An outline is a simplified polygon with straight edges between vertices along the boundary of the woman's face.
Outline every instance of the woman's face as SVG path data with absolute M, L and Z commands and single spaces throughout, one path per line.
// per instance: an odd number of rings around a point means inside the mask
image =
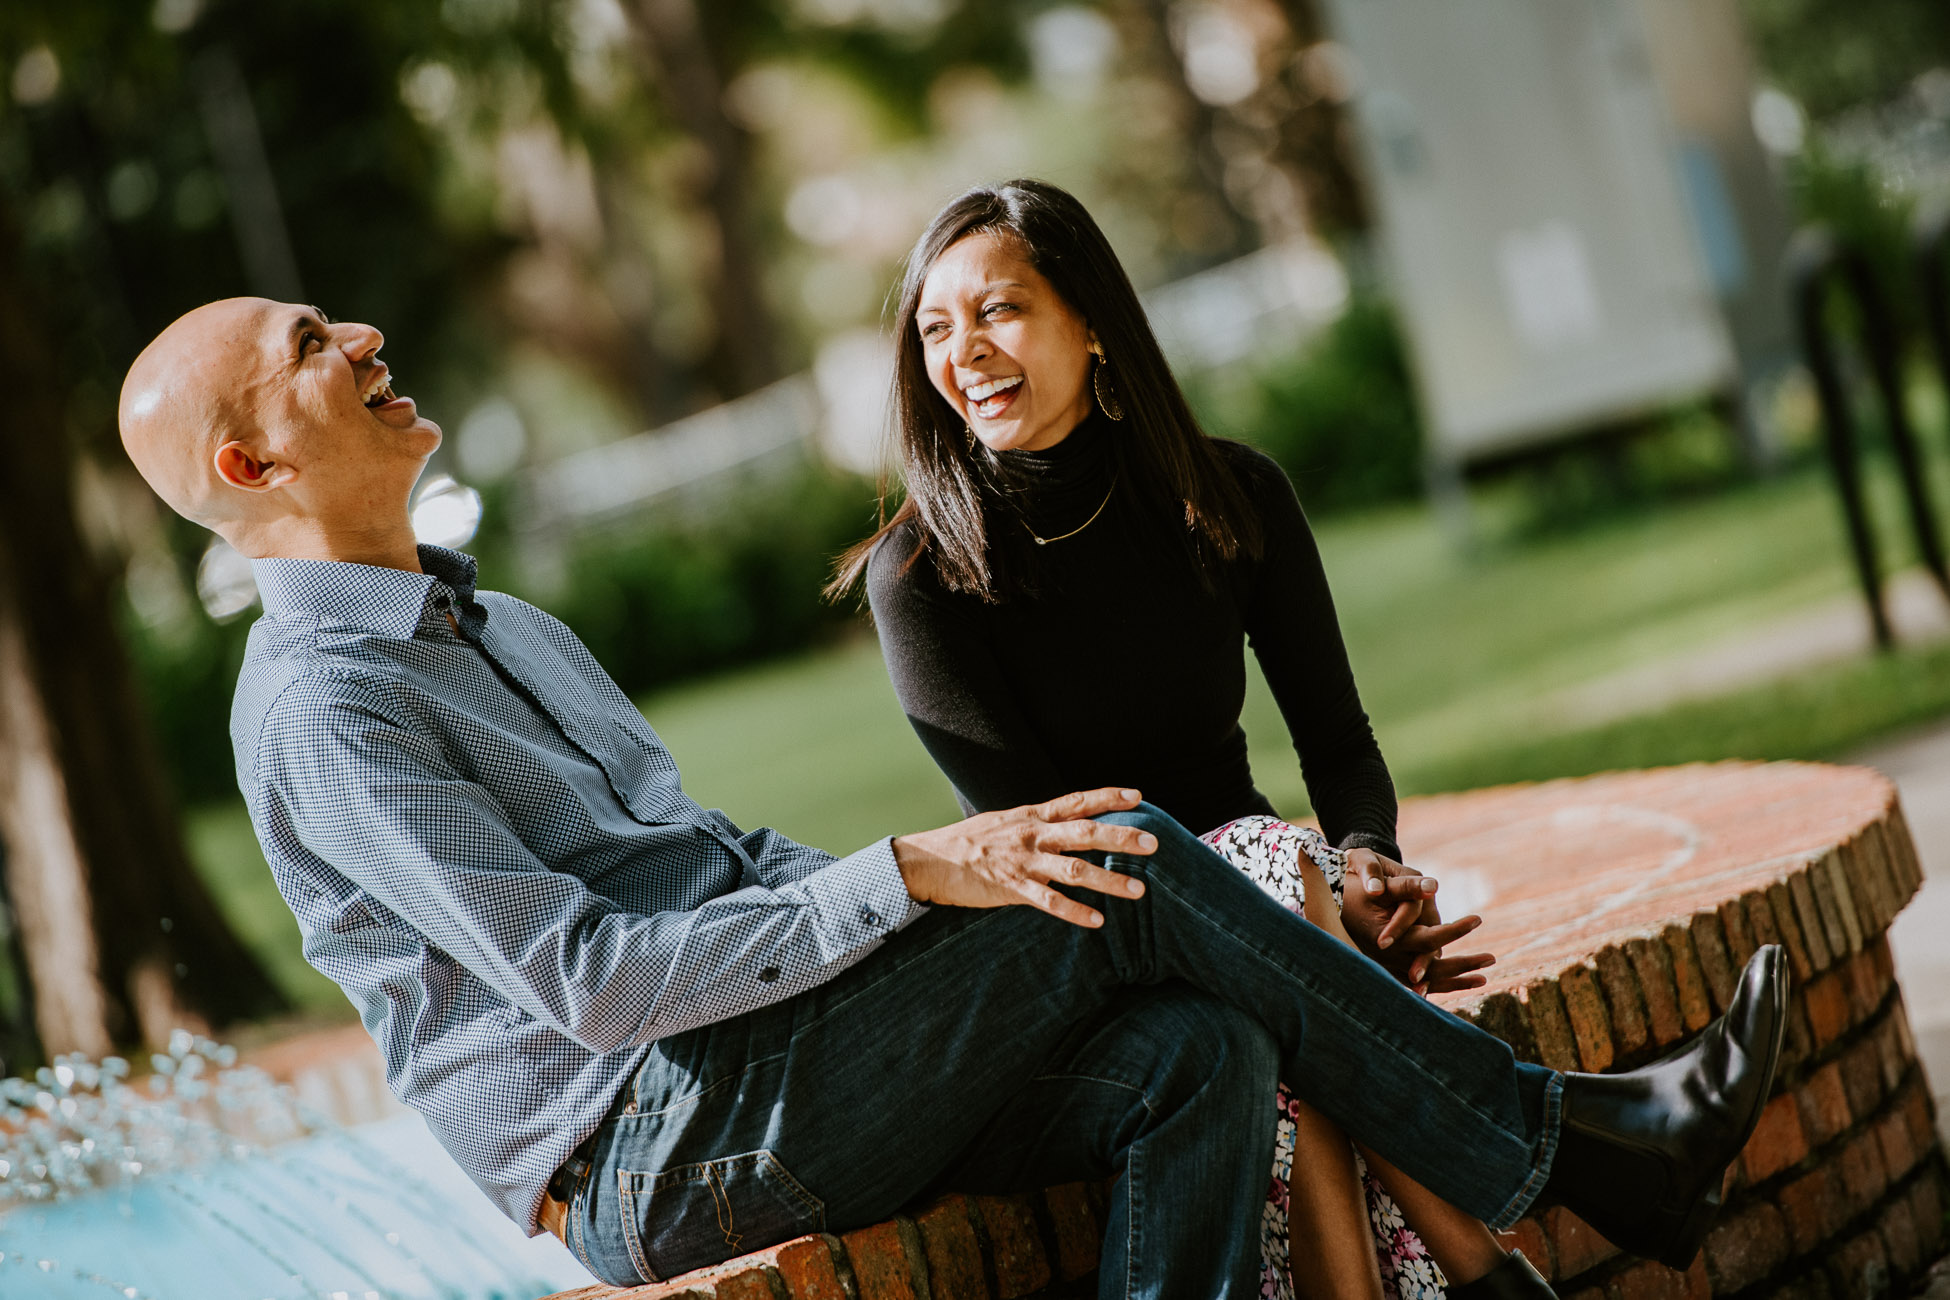
M 1059 444 L 1089 413 L 1093 336 L 1081 318 L 1025 258 L 1019 242 L 1007 236 L 972 234 L 949 246 L 928 270 L 921 290 L 915 322 L 931 382 L 981 441 L 993 450 L 1040 450 Z

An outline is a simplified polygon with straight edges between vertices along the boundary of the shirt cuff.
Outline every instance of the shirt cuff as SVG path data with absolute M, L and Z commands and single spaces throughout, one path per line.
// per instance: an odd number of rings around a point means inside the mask
M 825 913 L 840 916 L 859 928 L 866 937 L 880 938 L 900 930 L 928 909 L 911 898 L 897 865 L 890 836 L 829 864 L 806 878 L 805 885 L 816 895 Z
M 1397 862 L 1403 862 L 1401 849 L 1394 841 L 1385 837 L 1365 832 L 1352 832 L 1342 838 L 1337 847 L 1343 851 L 1359 848 L 1370 849 Z

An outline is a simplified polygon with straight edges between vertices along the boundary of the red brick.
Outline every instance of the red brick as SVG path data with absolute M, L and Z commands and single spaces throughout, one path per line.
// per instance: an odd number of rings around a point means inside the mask
M 1935 1109 L 1933 1100 L 1922 1083 L 1920 1073 L 1918 1079 L 1913 1082 L 1903 1098 L 1902 1107 L 1909 1125 L 1912 1146 L 1919 1152 L 1927 1152 L 1938 1146 L 1939 1142 L 1935 1127 Z
M 1904 1198 L 1896 1198 L 1885 1207 L 1878 1224 L 1892 1271 L 1899 1277 L 1910 1277 L 1925 1261 L 1916 1226 L 1913 1221 L 1909 1204 Z
M 1766 1104 L 1753 1134 L 1742 1151 L 1741 1161 L 1746 1180 L 1750 1183 L 1760 1182 L 1797 1164 L 1808 1155 L 1809 1148 L 1796 1099 L 1791 1093 L 1776 1096 Z
M 1573 1279 L 1587 1270 L 1619 1254 L 1617 1248 L 1570 1210 L 1560 1206 L 1546 1210 L 1544 1225 L 1549 1238 L 1554 1266 L 1553 1278 L 1559 1280 Z
M 1794 980 L 1798 983 L 1810 979 L 1817 969 L 1810 960 L 1808 948 L 1802 934 L 1800 923 L 1795 915 L 1794 904 L 1786 882 L 1776 882 L 1767 888 L 1766 897 L 1780 940 L 1787 953 Z
M 1520 1251 L 1531 1264 L 1548 1280 L 1555 1276 L 1555 1267 L 1549 1246 L 1548 1237 L 1542 1224 L 1536 1218 L 1524 1218 L 1506 1232 L 1496 1234 L 1499 1242 L 1506 1251 Z
M 918 1214 L 915 1219 L 927 1263 L 931 1294 L 934 1300 L 991 1300 L 981 1249 L 971 1218 L 968 1198 L 955 1193 L 942 1198 Z
M 1661 1046 L 1677 1041 L 1686 1030 L 1680 1013 L 1670 954 L 1662 942 L 1641 936 L 1626 941 L 1625 951 L 1635 973 L 1645 1005 L 1648 1031 L 1652 1041 Z
M 1773 1195 L 1784 1217 L 1795 1254 L 1807 1254 L 1840 1230 L 1847 1220 L 1847 1209 L 1838 1176 L 1829 1168 L 1819 1165 L 1808 1173 L 1787 1183 Z
M 1810 870 L 1804 869 L 1791 876 L 1788 882 L 1788 891 L 1793 903 L 1793 910 L 1805 943 L 1813 973 L 1824 970 L 1835 960 L 1827 940 L 1827 931 L 1813 891 Z
M 1849 1008 L 1845 989 L 1837 973 L 1828 972 L 1803 986 L 1801 999 L 1807 1011 L 1815 1051 L 1820 1052 L 1842 1035 L 1850 1027 Z
M 1718 909 L 1722 930 L 1732 968 L 1737 971 L 1744 967 L 1757 948 L 1751 932 L 1745 907 L 1742 899 L 1734 898 L 1721 903 Z
M 760 1265 L 712 1278 L 714 1300 L 776 1300 L 772 1270 Z
M 1873 1130 L 1880 1149 L 1885 1170 L 1891 1181 L 1900 1180 L 1913 1166 L 1920 1155 L 1912 1142 L 1907 1117 L 1900 1108 L 1892 1108 L 1874 1122 Z
M 1917 1230 L 1920 1247 L 1926 1257 L 1935 1257 L 1944 1247 L 1944 1221 L 1945 1191 L 1941 1166 L 1934 1163 L 1926 1166 L 1922 1174 L 1912 1181 L 1905 1197 L 1910 1206 L 1912 1221 Z
M 1605 1001 L 1591 967 L 1578 964 L 1561 971 L 1557 982 L 1577 1045 L 1581 1069 L 1590 1072 L 1603 1072 L 1613 1063 L 1615 1052 Z
M 793 1300 L 848 1300 L 848 1294 L 839 1277 L 835 1260 L 841 1248 L 836 1238 L 823 1234 L 796 1239 L 757 1253 L 752 1258 L 767 1262 L 776 1270 Z
M 1504 991 L 1490 995 L 1467 1013 L 1466 1018 L 1476 1025 L 1509 1045 L 1517 1059 L 1535 1064 L 1539 1062 L 1537 1043 L 1522 1004 L 1513 992 Z
M 1872 1018 L 1881 1005 L 1889 987 L 1889 981 L 1881 977 L 1870 950 L 1866 949 L 1851 958 L 1843 967 L 1844 981 L 1849 997 L 1852 1021 L 1858 1024 L 1865 1023 Z
M 1689 1275 L 1652 1261 L 1640 1261 L 1610 1279 L 1607 1285 L 1608 1300 L 1689 1300 Z
M 1755 889 L 1743 894 L 1740 901 L 1746 912 L 1749 932 L 1756 947 L 1772 944 L 1777 945 L 1782 944 L 1783 939 L 1766 891 L 1762 889 Z
M 1716 1012 L 1724 1011 L 1731 1001 L 1736 981 L 1736 972 L 1727 949 L 1724 934 L 1716 911 L 1702 911 L 1694 915 L 1689 925 L 1702 970 Z
M 1872 1038 L 1864 1038 L 1854 1044 L 1838 1058 L 1837 1062 L 1852 1114 L 1859 1123 L 1877 1112 L 1883 1098 L 1881 1065 L 1878 1049 Z
M 1834 1166 L 1841 1179 L 1844 1207 L 1849 1218 L 1866 1210 L 1881 1194 L 1887 1183 L 1878 1146 L 1872 1133 L 1865 1131 L 1848 1140 L 1834 1159 Z
M 1608 945 L 1599 951 L 1595 959 L 1596 974 L 1605 998 L 1614 1050 L 1620 1057 L 1637 1058 L 1651 1042 L 1646 1006 L 1635 971 L 1623 948 L 1617 945 Z
M 1853 1124 L 1838 1062 L 1830 1060 L 1806 1079 L 1798 1093 L 1805 1129 L 1814 1145 L 1822 1145 L 1845 1132 Z
M 1809 881 L 1816 900 L 1828 945 L 1837 963 L 1861 947 L 1861 933 L 1859 923 L 1854 913 L 1853 901 L 1833 864 L 1834 854 L 1830 851 L 1808 871 Z
M 1572 1071 L 1580 1069 L 1578 1049 L 1562 996 L 1554 980 L 1536 980 L 1524 987 L 1521 998 L 1537 1046 L 1539 1063 L 1553 1070 Z
M 1716 1294 L 1730 1293 L 1756 1283 L 1787 1261 L 1791 1249 L 1787 1226 L 1777 1208 L 1766 1202 L 1758 1202 L 1720 1221 L 1707 1236 L 1704 1247 L 1706 1266 Z
M 842 1235 L 842 1240 L 859 1289 L 860 1300 L 916 1300 L 925 1285 L 917 1281 L 917 1264 L 924 1265 L 924 1260 L 910 1260 L 907 1242 L 898 1222 L 888 1221 Z
M 1713 1015 L 1710 996 L 1695 944 L 1688 926 L 1675 923 L 1666 926 L 1661 935 L 1671 961 L 1679 1010 L 1688 1032 L 1696 1032 L 1709 1023 Z
M 1051 1269 L 1042 1247 L 1032 1213 L 1024 1199 L 1017 1197 L 977 1196 L 971 1201 L 988 1242 L 999 1300 L 1012 1300 L 1033 1294 L 1051 1281 Z
M 1832 1293 L 1826 1275 L 1820 1272 L 1810 1272 L 1794 1278 L 1772 1293 L 1768 1300 L 1832 1300 Z
M 1889 1287 L 1887 1252 L 1879 1234 L 1871 1230 L 1853 1238 L 1828 1259 L 1826 1269 L 1835 1295 L 1843 1300 L 1885 1300 Z
M 1050 1216 L 1056 1249 L 1055 1265 L 1058 1276 L 1065 1281 L 1073 1280 L 1095 1270 L 1101 1246 L 1101 1232 L 1090 1205 L 1086 1188 L 1081 1182 L 1050 1188 L 1044 1193 L 1045 1205 Z

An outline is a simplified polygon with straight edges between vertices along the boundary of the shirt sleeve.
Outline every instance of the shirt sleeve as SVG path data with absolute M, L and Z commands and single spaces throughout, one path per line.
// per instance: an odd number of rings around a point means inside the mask
M 1240 448 L 1242 476 L 1259 510 L 1264 539 L 1262 558 L 1251 569 L 1243 619 L 1253 649 L 1292 738 L 1309 795 L 1326 837 L 1340 848 L 1366 847 L 1400 860 L 1401 852 L 1396 840 L 1397 799 L 1392 780 L 1356 687 L 1318 547 L 1290 481 L 1272 460 Z
M 907 893 L 886 839 L 777 887 L 750 886 L 711 899 L 691 912 L 633 913 L 593 892 L 574 874 L 552 870 L 519 840 L 491 792 L 455 768 L 440 743 L 373 688 L 335 683 L 287 690 L 266 718 L 253 785 L 266 815 L 282 820 L 305 849 L 342 874 L 508 1002 L 594 1052 L 608 1052 L 741 1014 L 821 984 L 863 957 L 919 910 Z
M 932 759 L 950 781 L 966 811 L 993 811 L 1039 802 L 1067 793 L 1059 770 L 1006 685 L 993 652 L 988 649 L 976 612 L 941 588 L 926 560 L 904 565 L 910 544 L 902 531 L 887 537 L 872 556 L 867 576 L 869 602 L 889 675 L 907 718 Z

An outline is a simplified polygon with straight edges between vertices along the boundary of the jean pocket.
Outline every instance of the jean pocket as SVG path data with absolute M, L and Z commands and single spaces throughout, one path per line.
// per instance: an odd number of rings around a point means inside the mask
M 634 1265 L 646 1282 L 659 1280 L 824 1229 L 824 1203 L 801 1186 L 770 1151 L 762 1150 L 650 1173 L 618 1171 L 620 1225 Z

